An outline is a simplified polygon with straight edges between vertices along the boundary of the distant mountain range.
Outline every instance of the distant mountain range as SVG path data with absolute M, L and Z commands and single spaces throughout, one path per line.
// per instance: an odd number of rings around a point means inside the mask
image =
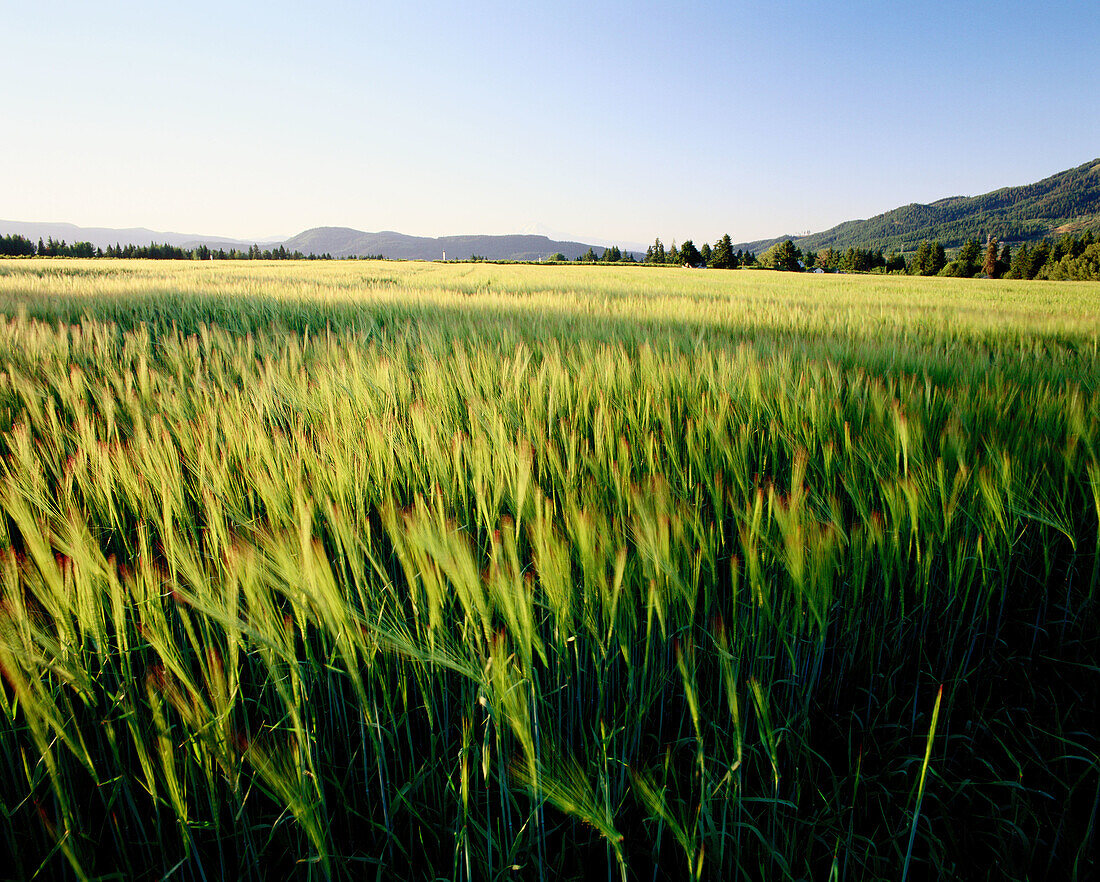
M 838 250 L 854 247 L 901 252 L 914 251 L 922 241 L 939 241 L 946 249 L 960 246 L 970 237 L 983 243 L 987 235 L 1013 243 L 1037 240 L 1087 228 L 1100 229 L 1100 158 L 1032 184 L 1005 188 L 975 197 L 949 197 L 930 204 L 910 204 L 865 220 L 848 221 L 825 231 L 804 236 L 783 236 L 735 245 L 735 249 L 749 250 L 758 254 L 774 244 L 790 238 L 801 250 L 816 251 L 831 247 Z
M 981 242 L 990 235 L 1014 244 L 1087 228 L 1100 229 L 1100 158 L 1032 184 L 1000 189 L 977 197 L 951 197 L 926 205 L 913 203 L 865 220 L 848 221 L 823 232 L 800 236 L 784 236 L 741 243 L 733 248 L 761 253 L 772 245 L 790 238 L 803 250 L 867 248 L 901 252 L 913 252 L 923 240 L 937 240 L 947 249 L 958 247 L 971 237 Z M 379 255 L 393 259 L 458 259 L 476 256 L 492 260 L 540 260 L 559 252 L 571 260 L 583 255 L 590 247 L 599 255 L 604 247 L 532 234 L 419 237 L 388 231 L 371 233 L 343 227 L 317 227 L 287 239 L 245 240 L 135 228 L 127 229 L 89 228 L 63 223 L 0 221 L 0 235 L 20 234 L 34 241 L 51 237 L 71 243 L 84 240 L 104 249 L 113 244 L 149 245 L 152 241 L 189 249 L 204 244 L 211 248 L 247 250 L 253 243 L 271 247 L 283 244 L 287 250 L 341 257 Z
M 476 256 L 492 260 L 509 260 L 532 261 L 547 258 L 558 252 L 571 260 L 583 255 L 592 246 L 578 242 L 553 240 L 543 235 L 468 235 L 431 238 L 411 236 L 391 231 L 370 233 L 342 227 L 319 227 L 301 233 L 283 243 L 288 250 L 319 254 L 326 253 L 339 257 L 378 255 L 393 259 L 412 259 L 427 260 L 442 259 L 445 252 L 448 259 L 465 259 Z M 593 247 L 597 254 L 602 253 L 603 247 Z
M 252 244 L 277 245 L 283 240 L 278 238 L 247 241 L 223 237 L 181 233 L 156 231 L 145 228 L 116 229 L 112 228 L 82 227 L 67 223 L 24 222 L 0 220 L 0 235 L 19 234 L 35 242 L 40 238 L 46 240 L 51 237 L 58 241 L 64 240 L 70 244 L 77 242 L 89 242 L 96 247 L 105 248 L 115 245 L 148 245 L 154 242 L 189 249 L 205 244 L 210 248 L 235 249 L 248 249 Z
M 85 241 L 104 249 L 115 244 L 128 245 L 168 244 L 186 249 L 196 248 L 204 244 L 210 248 L 247 250 L 253 243 L 268 247 L 284 245 L 288 251 L 299 251 L 304 254 L 330 254 L 335 257 L 369 256 L 380 255 L 392 259 L 435 260 L 447 255 L 448 259 L 465 259 L 476 256 L 491 260 L 536 261 L 560 253 L 571 260 L 583 255 L 590 248 L 602 255 L 603 247 L 579 242 L 554 240 L 544 235 L 480 235 L 446 236 L 437 238 L 412 236 L 390 231 L 372 233 L 341 227 L 320 227 L 304 231 L 289 239 L 243 240 L 215 236 L 155 231 L 144 228 L 115 229 L 82 227 L 66 223 L 43 223 L 0 220 L 0 235 L 18 234 L 34 241 L 52 238 L 70 243 Z

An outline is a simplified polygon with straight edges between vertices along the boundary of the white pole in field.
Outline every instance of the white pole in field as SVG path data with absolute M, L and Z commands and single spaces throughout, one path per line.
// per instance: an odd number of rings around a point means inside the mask
M 446 262 L 446 253 L 444 249 L 443 254 L 443 262 Z

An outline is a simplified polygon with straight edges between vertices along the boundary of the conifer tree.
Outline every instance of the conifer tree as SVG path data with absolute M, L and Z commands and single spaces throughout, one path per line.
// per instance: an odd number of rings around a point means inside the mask
M 716 243 L 711 254 L 711 258 L 710 265 L 715 268 L 730 269 L 736 267 L 735 256 L 732 249 L 732 243 L 728 233 L 722 236 Z
M 694 245 L 692 239 L 685 240 L 679 251 L 679 263 L 692 267 L 698 267 L 702 262 L 702 258 L 700 252 Z
M 985 256 L 982 268 L 982 272 L 990 278 L 995 278 L 999 275 L 998 270 L 999 263 L 998 258 L 998 242 L 996 237 L 991 237 L 986 247 Z

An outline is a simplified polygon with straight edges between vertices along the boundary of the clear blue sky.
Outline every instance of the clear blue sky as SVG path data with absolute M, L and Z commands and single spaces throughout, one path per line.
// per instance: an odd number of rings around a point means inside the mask
M 1100 156 L 1100 9 L 1091 2 L 757 3 L 375 2 L 144 3 L 3 3 L 0 19 L 0 217 L 262 238 L 326 224 L 427 235 L 516 232 L 537 223 L 550 230 L 609 241 L 713 241 L 727 230 L 737 241 L 827 227 L 905 204 L 1026 183 Z

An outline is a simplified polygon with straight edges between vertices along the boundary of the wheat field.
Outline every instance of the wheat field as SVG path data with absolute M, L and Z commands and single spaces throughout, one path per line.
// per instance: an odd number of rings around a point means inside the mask
M 379 262 L 203 262 L 18 259 L 0 261 L 0 847 L 0 879 L 772 879 L 1094 878 L 1100 755 L 1096 725 L 1100 552 L 1100 284 L 783 274 L 760 271 Z

